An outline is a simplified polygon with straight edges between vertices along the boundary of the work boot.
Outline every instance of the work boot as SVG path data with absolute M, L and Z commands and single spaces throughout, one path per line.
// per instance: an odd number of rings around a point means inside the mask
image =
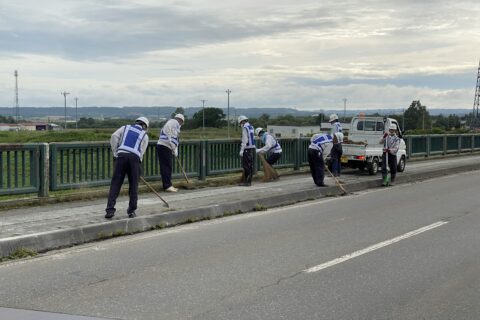
M 172 186 L 168 187 L 170 188 L 165 189 L 166 192 L 177 192 L 178 190 L 178 189 Z
M 132 213 L 128 213 L 128 218 L 132 218 L 136 217 L 136 213 L 134 212 L 130 212 Z
M 243 183 L 239 183 L 238 186 L 244 186 L 248 187 L 251 186 L 251 183 L 247 182 L 241 182 Z
M 110 219 L 114 217 L 114 212 L 107 212 L 105 216 L 106 219 Z
M 320 187 L 328 187 L 328 185 L 324 183 L 321 183 L 316 186 Z
M 383 175 L 383 179 L 382 186 L 388 186 L 388 184 L 389 186 L 388 175 L 384 176 Z

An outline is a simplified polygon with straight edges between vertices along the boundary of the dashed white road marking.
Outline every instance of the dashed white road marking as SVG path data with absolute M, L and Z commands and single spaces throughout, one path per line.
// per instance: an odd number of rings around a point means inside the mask
M 432 224 L 415 230 L 404 234 L 394 238 L 381 242 L 368 247 L 343 256 L 329 261 L 325 263 L 303 270 L 303 272 L 308 273 L 314 273 L 333 266 L 368 253 L 390 245 L 400 241 L 417 235 L 427 231 L 441 226 L 448 223 L 447 221 L 439 221 Z

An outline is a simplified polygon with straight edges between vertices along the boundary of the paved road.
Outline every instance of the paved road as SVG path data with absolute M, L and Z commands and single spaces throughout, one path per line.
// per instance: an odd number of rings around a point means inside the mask
M 476 171 L 422 182 L 375 189 L 346 197 L 334 198 L 278 209 L 204 222 L 107 241 L 56 252 L 31 260 L 0 265 L 0 306 L 5 307 L 120 319 L 476 319 L 480 313 L 480 201 L 477 188 L 480 172 Z

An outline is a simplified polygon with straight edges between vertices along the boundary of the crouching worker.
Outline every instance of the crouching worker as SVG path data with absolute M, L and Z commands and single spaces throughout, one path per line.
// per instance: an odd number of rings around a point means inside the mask
M 272 165 L 277 162 L 280 158 L 282 154 L 282 149 L 280 145 L 276 139 L 262 128 L 256 128 L 255 131 L 256 135 L 260 138 L 264 146 L 256 151 L 258 153 L 262 153 L 266 154 L 266 160 L 268 164 Z
M 385 132 L 383 138 L 378 142 L 384 145 L 382 157 L 382 180 L 383 178 L 382 186 L 393 185 L 395 181 L 397 169 L 397 154 L 400 144 L 400 138 L 396 134 L 397 127 L 394 123 L 389 126 L 389 132 Z M 388 173 L 387 162 L 390 169 L 391 177 L 390 182 L 388 179 Z
M 307 155 L 312 177 L 315 184 L 320 187 L 324 187 L 327 185 L 324 183 L 325 159 L 328 154 L 329 155 L 333 145 L 333 139 L 331 135 L 327 134 L 315 134 L 311 139 L 311 143 L 309 147 Z
M 114 160 L 114 169 L 109 192 L 105 218 L 110 219 L 114 216 L 116 210 L 115 208 L 116 200 L 118 196 L 126 174 L 128 176 L 129 186 L 129 203 L 127 211 L 128 217 L 132 218 L 136 216 L 135 210 L 137 209 L 138 191 L 138 181 L 141 174 L 141 163 L 144 154 L 148 146 L 149 139 L 147 133 L 149 122 L 147 118 L 143 117 L 138 117 L 133 125 L 124 125 L 112 134 L 110 142 Z
M 335 177 L 339 177 L 341 172 L 341 157 L 343 153 L 342 145 L 343 139 L 343 133 L 339 132 L 336 132 L 333 137 L 333 144 L 332 149 L 330 153 L 330 156 L 332 164 L 332 173 Z
M 243 170 L 243 174 L 244 178 L 242 182 L 240 182 L 239 186 L 251 186 L 251 183 L 253 175 L 254 157 L 253 153 L 256 148 L 254 138 L 254 127 L 248 122 L 248 118 L 242 115 L 238 117 L 238 123 L 241 128 L 242 126 L 242 133 L 240 153 L 239 154 L 241 158 L 241 162 Z

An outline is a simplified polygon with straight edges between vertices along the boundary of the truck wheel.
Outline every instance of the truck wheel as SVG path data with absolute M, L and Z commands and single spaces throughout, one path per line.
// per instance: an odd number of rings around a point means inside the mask
M 368 173 L 371 175 L 376 175 L 378 171 L 379 164 L 379 160 L 376 158 L 374 158 L 371 164 L 368 165 Z
M 406 160 L 405 162 L 405 158 L 406 157 L 402 156 L 397 166 L 397 170 L 398 172 L 402 172 L 405 170 Z

